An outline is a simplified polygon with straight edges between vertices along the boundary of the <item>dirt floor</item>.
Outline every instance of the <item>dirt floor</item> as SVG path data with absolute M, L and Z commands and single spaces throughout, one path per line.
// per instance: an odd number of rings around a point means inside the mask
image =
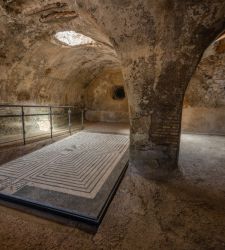
M 82 224 L 44 214 L 39 214 L 26 210 L 22 212 L 20 208 L 9 208 L 7 204 L 1 204 L 0 209 L 0 249 L 33 249 L 66 249 L 119 249 L 128 250 L 132 249 L 175 250 L 225 250 L 225 244 L 225 138 L 221 137 L 197 135 L 183 135 L 182 139 L 179 164 L 181 169 L 166 181 L 154 181 L 149 179 L 132 166 L 130 166 L 99 228 L 89 227 Z

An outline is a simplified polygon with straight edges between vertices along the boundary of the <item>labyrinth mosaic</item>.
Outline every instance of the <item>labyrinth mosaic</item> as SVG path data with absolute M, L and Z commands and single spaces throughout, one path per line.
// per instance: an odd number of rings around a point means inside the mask
M 93 199 L 96 195 L 124 154 L 128 150 L 129 139 L 127 135 L 106 134 L 96 133 L 80 132 L 61 141 L 59 141 L 11 162 L 0 166 L 0 191 L 1 193 L 13 195 L 24 187 L 34 187 L 46 190 L 54 191 L 67 194 L 86 198 Z

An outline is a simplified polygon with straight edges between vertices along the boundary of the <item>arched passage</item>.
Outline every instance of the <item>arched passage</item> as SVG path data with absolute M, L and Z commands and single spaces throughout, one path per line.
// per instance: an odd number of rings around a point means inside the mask
M 185 176 L 190 179 L 199 180 L 203 183 L 210 184 L 215 188 L 224 183 L 225 169 L 224 171 L 225 149 L 225 80 L 224 74 L 225 72 L 225 41 L 222 37 L 212 43 L 206 50 L 187 88 L 184 99 L 182 122 L 182 130 L 181 143 L 180 160 L 179 164 Z

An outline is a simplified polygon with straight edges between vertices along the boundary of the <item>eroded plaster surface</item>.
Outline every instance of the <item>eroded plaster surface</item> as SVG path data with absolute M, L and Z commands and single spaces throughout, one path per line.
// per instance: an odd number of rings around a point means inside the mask
M 114 92 L 117 88 L 124 85 L 124 80 L 120 69 L 115 69 L 113 70 L 107 70 L 105 71 L 92 81 L 85 91 L 85 101 L 86 105 L 85 106 L 87 110 L 86 113 L 86 119 L 89 121 L 115 122 L 129 122 L 128 107 L 127 99 L 126 95 L 121 99 L 113 99 Z
M 225 39 L 223 38 L 209 46 L 205 52 L 189 84 L 185 94 L 183 114 L 182 121 L 182 128 L 184 132 L 218 134 L 225 135 L 225 64 Z

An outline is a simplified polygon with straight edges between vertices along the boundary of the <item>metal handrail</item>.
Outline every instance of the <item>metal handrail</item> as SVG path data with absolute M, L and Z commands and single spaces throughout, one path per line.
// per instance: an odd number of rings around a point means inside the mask
M 39 108 L 37 107 L 41 108 L 44 107 L 42 108 L 47 108 L 51 107 L 56 108 L 74 108 L 79 106 L 63 106 L 47 105 L 21 105 L 17 104 L 19 105 L 15 104 L 16 105 L 12 104 L 0 104 L 0 107 L 30 107 Z
M 4 104 L 0 104 L 0 108 L 11 108 L 9 107 L 16 108 L 20 108 L 21 110 L 21 114 L 12 114 L 0 115 L 0 118 L 19 117 L 21 117 L 21 121 L 23 137 L 23 144 L 26 145 L 26 132 L 25 117 L 40 116 L 48 116 L 50 117 L 49 122 L 50 120 L 50 137 L 53 138 L 53 116 L 56 115 L 63 115 L 61 114 L 54 114 L 53 111 L 54 108 L 59 108 L 68 109 L 68 130 L 71 136 L 72 132 L 71 115 L 72 112 L 71 109 L 76 109 L 80 111 L 81 113 L 81 129 L 83 129 L 84 115 L 84 110 L 80 108 L 77 106 L 63 106 L 43 105 L 24 105 Z M 26 114 L 24 110 L 24 108 L 48 108 L 49 110 L 49 112 L 48 113 L 34 114 Z

